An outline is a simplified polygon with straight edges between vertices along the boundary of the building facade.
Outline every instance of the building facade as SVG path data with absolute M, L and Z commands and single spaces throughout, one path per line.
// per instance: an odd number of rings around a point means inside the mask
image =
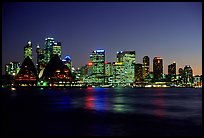
M 91 68 L 91 75 L 89 76 L 91 79 L 91 83 L 92 81 L 93 85 L 104 85 L 105 83 L 105 50 L 101 49 L 103 50 L 94 50 L 90 56 L 90 60 L 89 65 Z
M 11 61 L 10 64 L 6 64 L 5 67 L 5 71 L 6 75 L 9 75 L 16 76 L 17 74 L 20 70 L 20 62 L 17 62 Z
M 148 56 L 144 56 L 143 59 L 143 79 L 145 79 L 149 78 L 150 68 L 150 58 Z
M 28 42 L 24 48 L 24 60 L 28 55 L 29 57 L 32 61 L 32 45 L 31 41 L 28 41 Z
M 176 64 L 174 61 L 172 64 L 168 65 L 168 80 L 171 81 L 175 81 L 176 79 Z
M 163 76 L 162 77 L 163 73 L 163 59 L 160 57 L 155 57 L 153 60 L 153 67 L 154 81 L 161 81 Z
M 193 81 L 193 71 L 190 65 L 186 65 L 184 68 L 183 72 L 184 74 L 184 84 L 190 86 L 192 85 Z
M 124 78 L 126 78 L 125 81 L 126 85 L 131 85 L 135 80 L 135 59 L 136 61 L 135 57 L 136 57 L 135 51 L 119 51 L 121 52 L 117 52 L 117 61 L 118 63 L 122 63 L 124 67 L 124 73 L 126 77 Z
M 135 65 L 135 82 L 139 82 L 143 81 L 143 65 L 139 63 L 138 63 L 136 64 Z

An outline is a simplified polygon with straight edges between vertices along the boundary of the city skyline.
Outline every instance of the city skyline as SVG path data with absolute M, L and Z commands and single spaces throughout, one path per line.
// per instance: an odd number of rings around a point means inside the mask
M 175 61 L 177 64 L 177 68 L 176 72 L 178 73 L 178 68 L 188 65 L 192 67 L 194 75 L 202 75 L 202 41 L 201 36 L 202 20 L 202 4 L 198 2 L 190 3 L 131 3 L 64 3 L 33 3 L 3 3 L 2 46 L 3 56 L 2 73 L 4 73 L 4 66 L 11 61 L 19 61 L 22 65 L 23 59 L 23 48 L 29 40 L 32 42 L 33 46 L 34 63 L 36 64 L 36 45 L 40 44 L 40 48 L 44 48 L 44 39 L 47 37 L 53 37 L 62 43 L 62 59 L 65 55 L 69 55 L 72 59 L 73 66 L 76 68 L 83 66 L 89 62 L 89 54 L 96 49 L 104 49 L 106 52 L 106 62 L 115 62 L 117 51 L 136 51 L 136 63 L 142 63 L 142 58 L 146 55 L 150 57 L 150 71 L 153 71 L 153 58 L 160 55 L 164 60 L 164 73 L 167 74 L 169 65 Z M 45 19 L 53 14 L 53 18 L 49 18 L 51 21 Z M 160 25 L 154 20 L 154 18 L 160 21 Z M 41 13 L 43 14 L 38 18 L 34 18 Z M 66 11 L 69 15 L 62 15 Z M 72 17 L 69 21 L 65 17 Z M 21 35 L 15 37 L 15 35 L 20 33 Z M 12 37 L 15 40 L 9 41 Z M 56 10 L 52 11 L 53 8 L 60 10 Z M 167 21 L 173 21 L 172 24 Z M 10 51 L 13 47 L 15 50 Z M 151 24 L 147 22 L 151 20 Z M 177 16 L 177 11 L 180 11 Z M 166 19 L 166 14 L 169 15 Z M 145 41 L 145 38 L 150 41 Z

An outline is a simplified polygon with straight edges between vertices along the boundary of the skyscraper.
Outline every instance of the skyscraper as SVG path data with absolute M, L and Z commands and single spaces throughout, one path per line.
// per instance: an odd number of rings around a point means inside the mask
M 45 50 L 44 49 L 40 49 L 40 47 L 38 44 L 36 48 L 37 58 L 37 73 L 40 74 L 40 73 L 40 71 L 44 69 L 46 65 L 45 56 Z M 41 76 L 41 75 L 38 77 L 40 78 Z
M 176 64 L 174 61 L 172 64 L 168 65 L 168 76 L 170 81 L 172 81 L 176 79 Z
M 123 62 L 113 62 L 113 85 L 116 86 L 125 86 L 127 81 L 126 78 L 127 77 L 125 72 L 124 71 L 124 66 Z
M 160 57 L 155 57 L 153 60 L 153 68 L 154 80 L 157 81 L 161 81 L 163 72 L 163 59 Z
M 136 57 L 135 51 L 119 51 L 121 52 L 117 52 L 117 62 L 119 62 L 120 63 L 121 61 L 124 66 L 124 71 L 126 78 L 125 82 L 127 86 L 128 85 L 129 85 L 135 81 L 135 55 Z
M 90 58 L 91 62 L 89 63 L 92 68 L 92 75 L 91 73 L 92 82 L 96 85 L 103 85 L 105 82 L 105 50 L 101 49 L 102 50 L 94 50 L 90 56 Z
M 149 76 L 150 70 L 150 60 L 148 56 L 144 56 L 143 59 L 143 78 L 145 79 Z
M 32 45 L 31 41 L 28 41 L 28 42 L 24 48 L 24 60 L 28 55 L 29 57 L 32 61 Z
M 111 83 L 112 79 L 111 81 L 111 78 L 113 74 L 113 69 L 112 68 L 113 66 L 111 62 L 106 62 L 105 65 L 105 83 L 108 84 L 106 83 Z
M 50 61 L 53 50 L 54 42 L 54 38 L 51 38 L 49 37 L 45 39 L 45 58 L 44 56 L 46 64 Z
M 135 65 L 135 81 L 137 82 L 141 82 L 143 78 L 142 68 L 142 64 L 138 63 L 136 64 Z
M 184 83 L 190 85 L 192 85 L 193 81 L 193 71 L 190 65 L 186 65 L 184 68 Z
M 61 49 L 61 42 L 56 42 L 58 43 L 54 43 L 53 48 L 51 55 L 52 58 L 54 54 L 57 54 L 61 60 L 61 52 L 62 54 Z

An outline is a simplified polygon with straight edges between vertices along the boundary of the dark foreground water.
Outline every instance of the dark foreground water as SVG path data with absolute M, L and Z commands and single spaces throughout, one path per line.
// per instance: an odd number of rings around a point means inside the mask
M 1 131 L 1 135 L 16 136 L 67 136 L 71 135 L 86 136 L 96 136 L 101 135 L 105 136 L 118 135 L 116 136 L 125 135 L 160 136 L 202 136 L 202 89 L 186 88 L 139 88 L 135 89 L 129 88 L 93 88 L 81 89 L 77 88 L 63 89 L 42 89 L 38 88 L 34 89 L 25 89 L 10 90 L 1 88 L 1 100 L 3 104 L 1 120 L 3 121 Z

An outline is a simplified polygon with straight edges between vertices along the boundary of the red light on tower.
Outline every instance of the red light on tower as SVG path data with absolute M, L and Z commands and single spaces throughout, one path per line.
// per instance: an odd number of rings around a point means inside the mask
M 89 62 L 88 65 L 91 66 L 92 66 L 92 62 Z

